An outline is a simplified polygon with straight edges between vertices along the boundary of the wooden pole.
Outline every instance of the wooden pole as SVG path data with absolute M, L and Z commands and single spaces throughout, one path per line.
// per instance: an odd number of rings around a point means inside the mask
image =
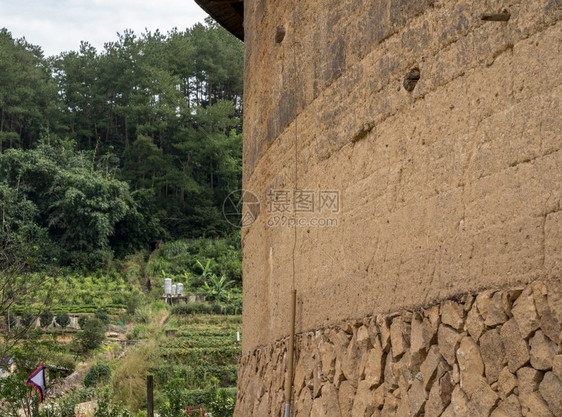
M 294 366 L 294 350 L 295 328 L 296 304 L 296 290 L 292 290 L 291 309 L 291 323 L 289 343 L 288 350 L 288 355 L 287 378 L 285 382 L 285 398 L 286 400 L 284 417 L 290 417 L 290 411 L 292 399 L 293 378 Z
M 147 417 L 154 417 L 153 393 L 153 375 L 147 375 Z

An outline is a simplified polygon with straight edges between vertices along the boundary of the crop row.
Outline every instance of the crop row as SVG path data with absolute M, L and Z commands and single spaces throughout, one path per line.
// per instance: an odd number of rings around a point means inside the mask
M 209 347 L 199 348 L 189 348 L 185 349 L 181 348 L 163 348 L 161 351 L 161 356 L 167 359 L 178 363 L 194 365 L 205 363 L 220 365 L 235 364 L 237 363 L 241 353 L 240 347 L 236 346 L 232 347 L 213 348 Z
M 179 329 L 176 334 L 176 338 L 192 338 L 227 337 L 236 337 L 236 331 L 228 328 L 214 328 L 216 329 L 205 328 L 195 329 L 192 328 L 188 329 Z
M 67 313 L 95 313 L 96 311 L 104 309 L 111 313 L 112 311 L 125 309 L 128 307 L 123 304 L 110 304 L 102 306 L 92 305 L 56 305 L 48 308 L 48 310 L 54 313 L 66 312 Z M 11 307 L 10 311 L 17 315 L 19 314 L 30 313 L 37 314 L 45 308 L 14 305 L 16 306 Z
M 182 365 L 165 363 L 151 369 L 150 372 L 154 374 L 156 384 L 164 386 L 169 381 L 176 378 L 180 378 L 185 381 L 187 389 L 195 389 L 199 388 L 212 378 L 216 378 L 219 382 L 220 387 L 236 386 L 237 374 L 237 365 L 218 365 L 210 363 L 200 363 L 196 365 Z
M 200 337 L 178 338 L 168 339 L 164 345 L 164 347 L 173 348 L 179 348 L 183 349 L 199 347 L 213 347 L 236 346 L 236 335 L 230 334 L 222 336 L 206 336 Z

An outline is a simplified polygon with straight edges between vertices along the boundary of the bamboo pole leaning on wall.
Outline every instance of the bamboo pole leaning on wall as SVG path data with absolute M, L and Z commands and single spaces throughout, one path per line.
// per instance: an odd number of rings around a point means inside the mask
M 293 384 L 294 360 L 294 350 L 295 328 L 296 304 L 296 290 L 293 290 L 291 300 L 291 320 L 290 337 L 288 341 L 289 344 L 288 349 L 287 374 L 287 378 L 285 382 L 285 410 L 284 417 L 290 417 L 291 411 Z

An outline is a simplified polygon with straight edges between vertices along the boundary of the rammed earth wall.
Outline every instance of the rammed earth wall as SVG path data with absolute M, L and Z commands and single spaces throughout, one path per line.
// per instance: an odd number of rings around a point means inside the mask
M 285 368 L 280 341 L 288 336 L 291 288 L 298 290 L 297 328 L 301 368 L 305 363 L 303 382 L 318 365 L 308 343 L 326 339 L 343 358 L 374 349 L 356 340 L 365 318 L 398 312 L 400 317 L 391 318 L 407 332 L 421 316 L 401 313 L 443 304 L 461 294 L 485 294 L 488 289 L 506 290 L 537 281 L 559 286 L 562 273 L 562 110 L 562 3 L 558 0 L 501 1 L 461 0 L 309 0 L 281 1 L 245 0 L 245 28 L 244 186 L 262 201 L 258 219 L 242 231 L 244 254 L 244 309 L 243 349 L 237 417 L 278 415 Z M 326 372 L 340 373 L 336 383 L 331 376 L 309 388 L 297 387 L 301 413 L 313 404 L 311 415 L 346 415 L 350 401 L 377 394 L 389 410 L 410 404 L 410 393 L 419 400 L 434 388 L 416 377 L 419 364 L 407 366 L 415 355 L 405 338 L 385 360 L 414 376 L 378 385 L 362 382 L 361 366 L 345 381 L 336 366 Z M 453 403 L 463 404 L 478 392 L 495 407 L 501 397 L 498 385 L 483 374 L 471 388 L 462 387 L 462 360 L 452 347 L 446 354 L 433 348 L 416 360 L 435 358 L 450 375 Z M 301 218 L 328 217 L 338 221 L 328 227 L 293 227 L 275 222 L 280 208 L 272 198 L 294 190 L 310 190 L 317 202 L 313 213 L 297 213 Z M 477 352 L 481 339 L 447 323 L 444 333 L 456 333 L 463 351 Z M 340 205 L 337 212 L 319 212 L 318 200 L 321 191 L 337 191 Z M 520 366 L 542 374 L 517 375 L 517 370 L 507 368 L 519 381 L 534 380 L 539 386 L 549 373 L 526 363 Z M 488 339 L 505 328 L 514 331 L 513 321 L 487 327 Z M 482 15 L 505 11 L 509 14 L 509 21 L 483 21 Z M 538 387 L 529 397 L 516 396 L 520 402 L 545 400 Z M 341 408 L 322 414 L 318 407 L 336 404 Z M 418 69 L 419 81 L 403 82 Z M 481 360 L 469 357 L 475 368 L 478 374 Z M 293 217 L 294 200 L 284 214 Z M 267 383 L 250 375 L 268 375 Z M 531 343 L 527 333 L 518 342 Z M 379 330 L 369 330 L 369 342 Z

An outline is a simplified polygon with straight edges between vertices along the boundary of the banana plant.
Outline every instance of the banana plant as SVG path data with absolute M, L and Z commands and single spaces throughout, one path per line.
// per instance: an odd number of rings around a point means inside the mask
M 206 296 L 209 300 L 216 301 L 223 301 L 228 299 L 230 293 L 229 288 L 235 283 L 227 278 L 224 274 L 219 278 L 216 274 L 211 274 L 203 284 L 203 288 Z

